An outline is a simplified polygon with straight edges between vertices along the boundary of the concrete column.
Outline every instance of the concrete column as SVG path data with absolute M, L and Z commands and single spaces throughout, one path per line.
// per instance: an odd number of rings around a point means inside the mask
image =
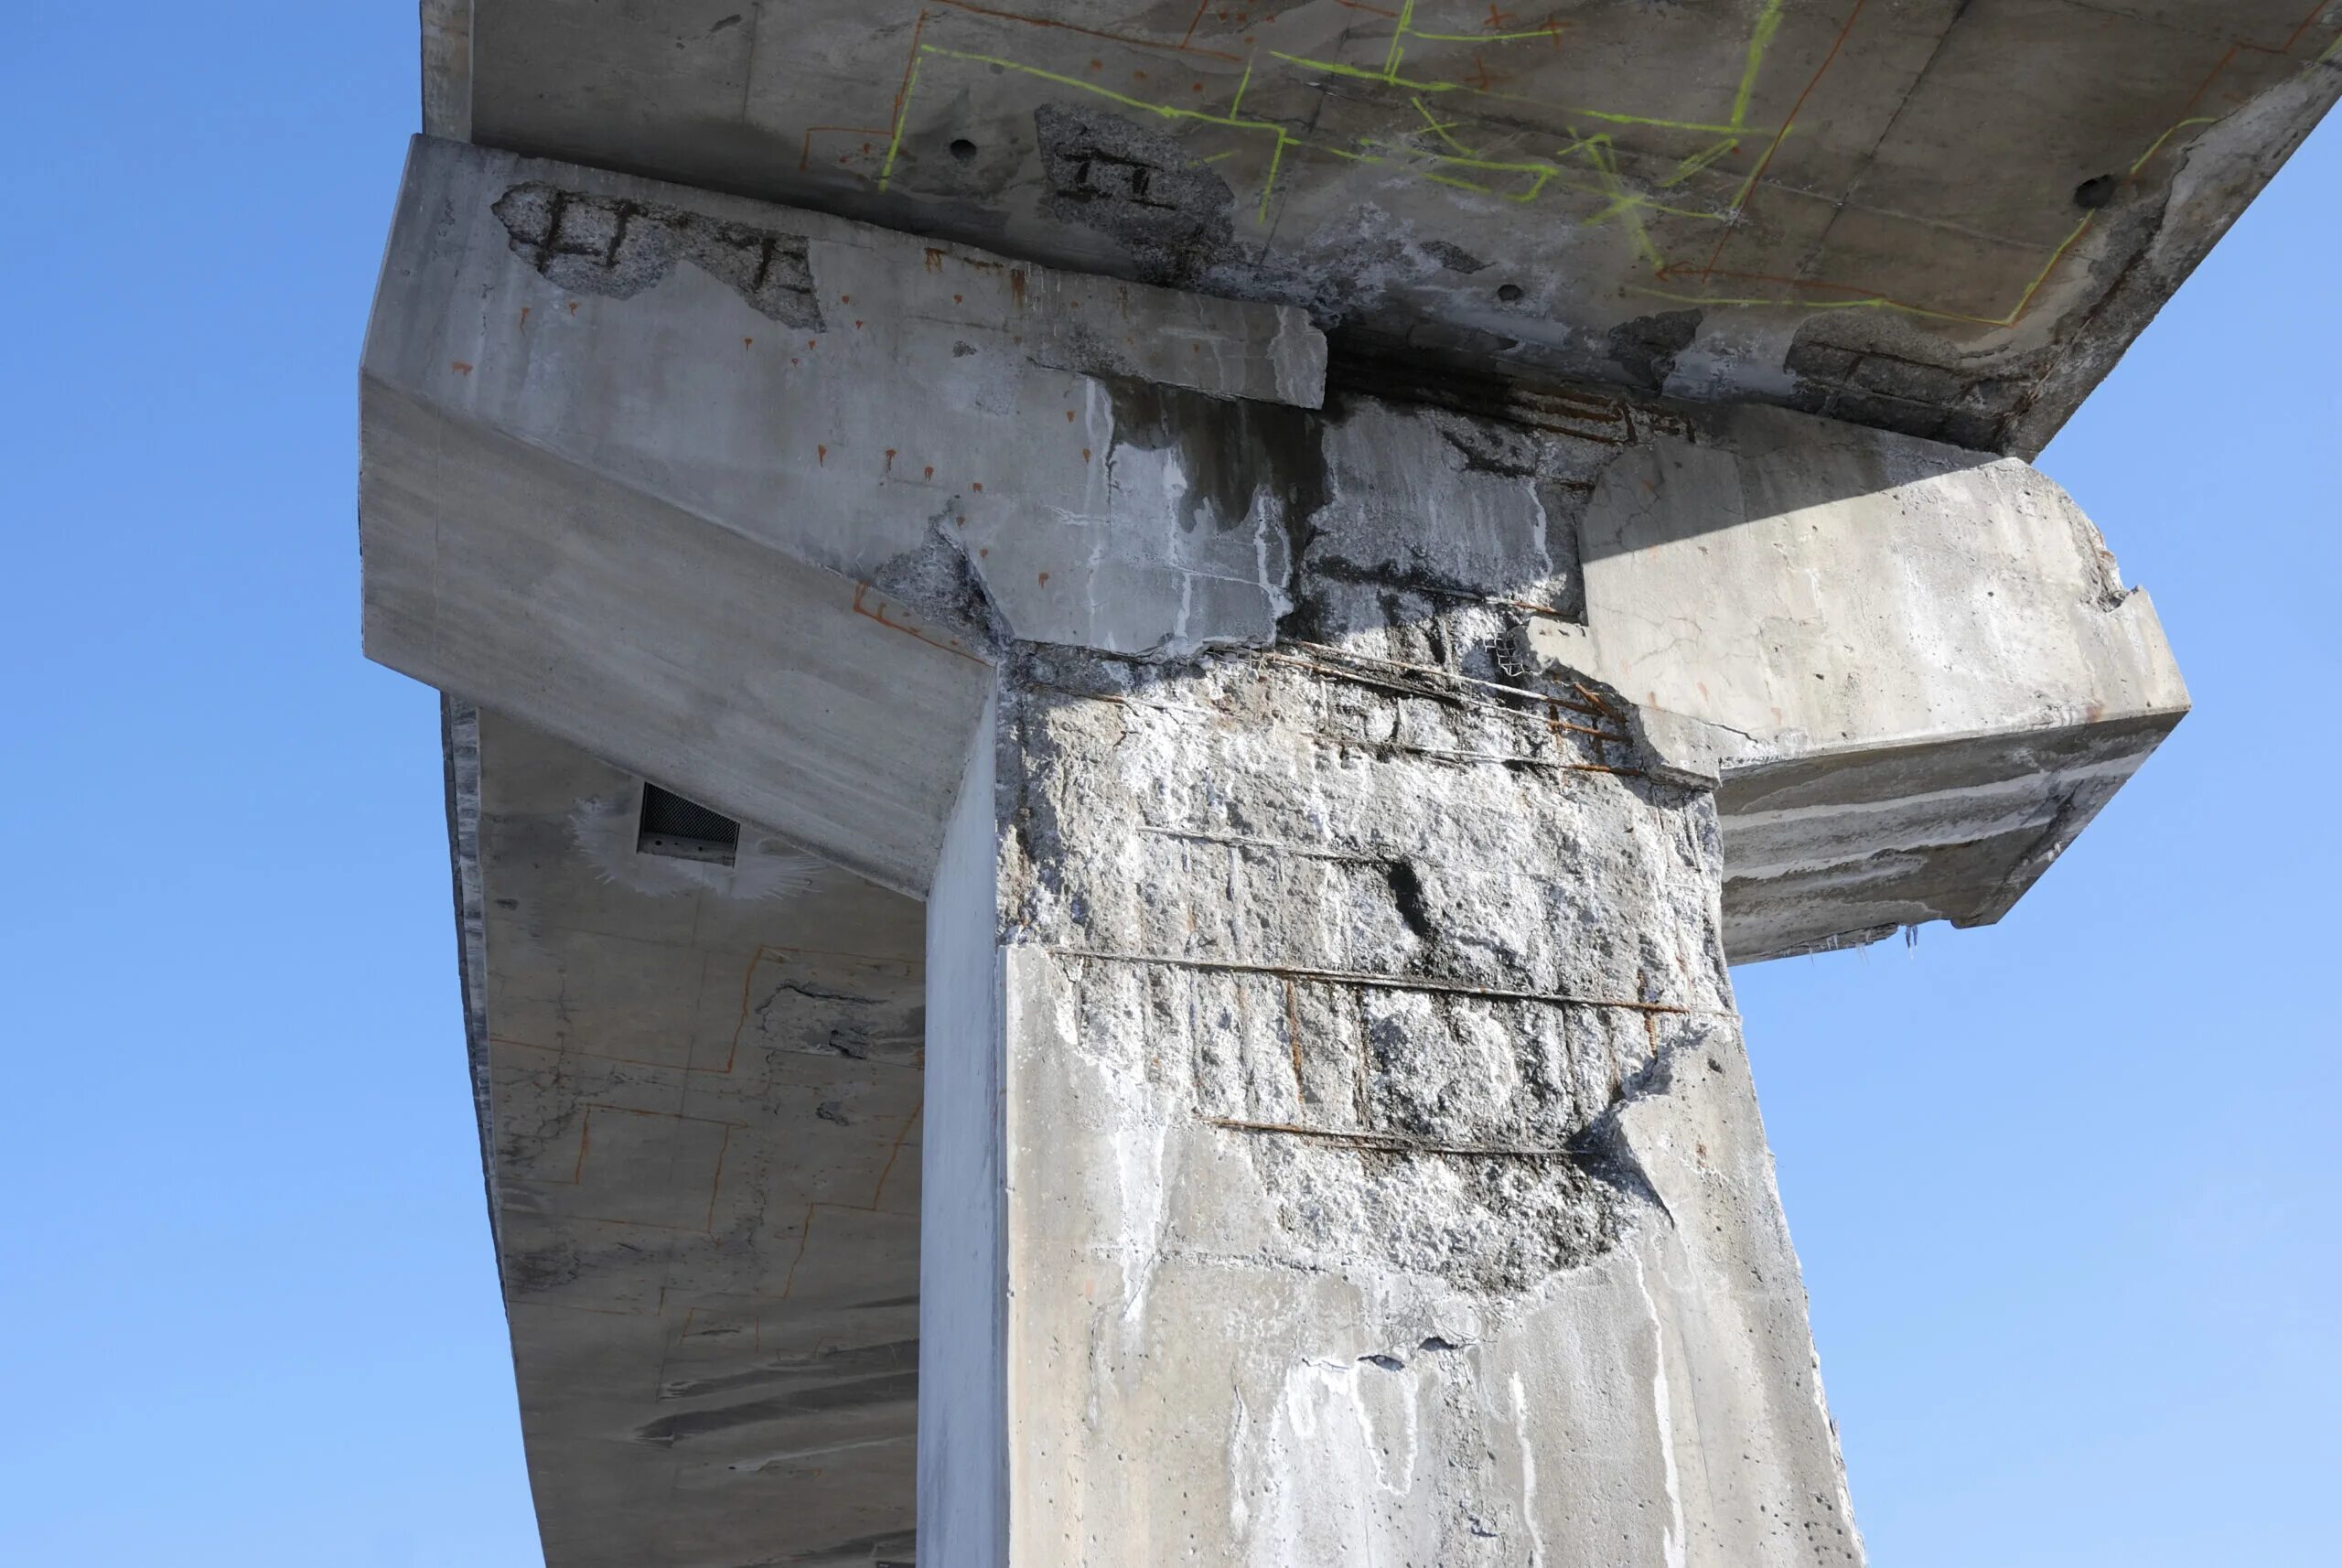
M 1787 1564 L 1861 1560 L 1733 1004 L 1720 929 L 1721 848 L 1712 796 L 1656 777 L 1620 697 L 1569 677 L 1473 680 L 1441 656 L 1501 631 L 1498 607 L 1430 603 L 1391 583 L 1351 599 L 1341 638 L 1156 663 L 1040 649 L 1010 658 L 967 773 L 929 905 L 929 1205 L 922 1288 L 921 1556 L 943 1563 Z

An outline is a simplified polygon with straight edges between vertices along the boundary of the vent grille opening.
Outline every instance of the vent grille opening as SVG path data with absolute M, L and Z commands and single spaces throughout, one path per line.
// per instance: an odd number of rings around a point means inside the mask
M 644 785 L 637 849 L 639 853 L 734 865 L 739 839 L 739 822 L 648 781 Z

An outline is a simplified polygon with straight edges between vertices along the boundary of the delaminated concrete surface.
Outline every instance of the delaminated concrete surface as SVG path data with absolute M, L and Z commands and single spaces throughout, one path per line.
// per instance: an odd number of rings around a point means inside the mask
M 2326 13 L 2028 0 L 1566 5 L 1531 19 L 1336 5 L 1016 14 L 940 0 L 912 7 L 435 0 L 426 11 L 432 129 L 682 177 L 703 189 L 424 139 L 409 167 L 363 367 L 368 651 L 450 692 L 451 819 L 476 1081 L 537 1500 L 557 1568 L 764 1568 L 908 1560 L 915 1407 L 930 1564 L 1119 1561 L 1804 1564 L 1860 1559 L 1724 966 L 2008 908 L 2186 711 L 2161 630 L 2070 498 L 2015 458 L 2055 426 L 2333 95 Z M 750 823 L 730 868 L 639 854 L 632 838 L 643 776 Z
M 2186 696 L 2147 599 L 2122 587 L 2088 518 L 2025 463 L 1805 415 L 1332 362 L 1299 313 L 1069 276 L 802 212 L 429 141 L 418 143 L 366 358 L 363 493 L 370 652 L 412 673 L 494 704 L 911 894 L 925 891 L 998 637 L 1149 656 L 1277 639 L 1311 594 L 1405 588 L 1430 607 L 1476 596 L 1504 601 L 1503 637 L 1617 685 L 1649 712 L 1698 721 L 1721 737 L 1705 770 L 1726 774 L 1727 929 L 1736 960 L 1873 937 L 1898 923 L 1997 918 L 2186 710 Z M 799 255 L 823 325 L 777 329 L 747 273 L 729 283 L 682 253 L 686 231 L 730 266 Z M 596 220 L 600 259 L 566 250 L 546 191 Z M 1793 762 L 1800 785 L 1739 788 L 1744 774 Z M 596 270 L 584 289 L 546 275 L 553 255 Z M 665 270 L 626 251 L 666 232 Z
M 748 831 L 732 868 L 635 853 L 640 781 L 517 722 L 458 709 L 454 800 L 476 853 L 457 866 L 479 889 L 467 987 L 495 1224 L 532 1487 L 547 1561 L 564 1568 L 731 1568 L 785 1563 L 841 1568 L 911 1556 L 924 998 L 920 908 Z
M 435 31 L 427 101 L 460 107 L 479 143 L 791 202 L 1055 264 L 1301 306 L 1356 343 L 1414 360 L 1604 381 L 1697 399 L 1767 401 L 1973 447 L 2036 452 L 2342 90 L 2342 7 L 2326 0 L 1575 0 L 1509 7 L 1466 0 L 1160 0 L 1133 7 L 1076 0 L 476 0 L 467 34 Z
M 1707 795 L 1652 778 L 1622 699 L 1555 674 L 1509 689 L 1487 679 L 1499 609 L 1355 580 L 1307 584 L 1315 642 L 1151 664 L 1035 648 L 1004 668 L 993 814 L 970 835 L 998 860 L 949 858 L 936 897 L 969 921 L 962 878 L 997 891 L 998 960 L 930 990 L 930 1012 L 994 1015 L 992 1039 L 954 1030 L 954 1049 L 999 1052 L 999 1093 L 938 1096 L 928 1176 L 940 1191 L 976 1188 L 987 1165 L 1004 1197 L 998 1244 L 927 1279 L 922 1310 L 933 1332 L 1004 1302 L 998 1340 L 958 1349 L 995 1371 L 923 1394 L 922 1425 L 994 1435 L 922 1450 L 921 1490 L 959 1505 L 928 1511 L 924 1549 L 964 1568 L 1119 1563 L 1518 1564 L 1848 1564 L 1862 1561 L 1726 979 L 1719 909 L 1723 850 Z

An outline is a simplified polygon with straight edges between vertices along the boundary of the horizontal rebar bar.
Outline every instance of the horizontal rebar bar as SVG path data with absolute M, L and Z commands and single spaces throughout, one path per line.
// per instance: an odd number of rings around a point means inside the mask
M 1080 960 L 1182 968 L 1208 972 L 1258 974 L 1276 978 L 1365 988 L 1466 996 L 1481 1000 L 1519 1002 L 1536 1004 L 1618 1008 L 1645 1014 L 1737 1018 L 1736 1012 L 1662 1003 L 1477 986 L 1432 977 L 1411 977 L 1365 972 L 1350 972 L 1152 954 L 1123 953 L 1053 945 L 1044 950 L 1056 956 Z

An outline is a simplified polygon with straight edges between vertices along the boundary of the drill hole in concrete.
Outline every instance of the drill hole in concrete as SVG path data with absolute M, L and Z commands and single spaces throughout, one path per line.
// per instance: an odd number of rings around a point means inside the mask
M 2104 174 L 2086 180 L 2077 187 L 2073 194 L 2073 199 L 2076 206 L 2086 210 L 2098 210 L 2111 203 L 2122 185 L 2121 177 L 2112 174 Z
M 1509 304 L 1517 302 L 1522 298 L 1523 291 L 1520 285 L 1508 283 L 1499 286 L 1497 291 L 1497 296 L 1501 302 Z
M 972 140 L 963 137 L 952 139 L 947 149 L 955 160 L 965 163 L 973 159 L 979 149 Z

